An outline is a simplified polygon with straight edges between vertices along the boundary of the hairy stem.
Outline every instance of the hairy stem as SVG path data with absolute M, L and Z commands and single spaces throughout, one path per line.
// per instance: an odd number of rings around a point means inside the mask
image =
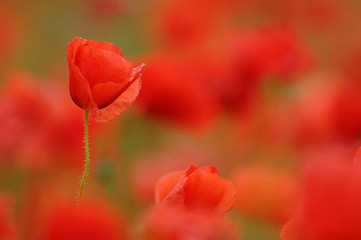
M 84 171 L 81 183 L 81 185 L 78 198 L 78 203 L 80 203 L 83 193 L 85 182 L 87 175 L 89 167 L 89 150 L 88 133 L 88 113 L 89 112 L 85 111 L 85 117 L 84 130 L 85 148 L 85 158 L 86 162 Z

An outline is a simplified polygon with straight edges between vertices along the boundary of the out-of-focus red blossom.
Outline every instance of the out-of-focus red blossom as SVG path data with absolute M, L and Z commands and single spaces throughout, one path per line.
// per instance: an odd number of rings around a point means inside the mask
M 30 170 L 26 188 L 24 188 L 23 200 L 19 203 L 22 209 L 20 218 L 21 218 L 23 224 L 22 229 L 27 240 L 39 240 L 39 234 L 46 218 L 53 209 L 61 204 L 70 203 L 74 203 L 74 192 L 76 192 L 78 186 L 73 183 L 79 179 L 79 174 L 74 171 L 68 171 L 64 175 L 64 168 L 58 168 L 55 170 L 51 168 L 51 181 L 47 178 L 42 177 L 42 171 L 32 172 Z
M 299 88 L 299 93 L 297 97 L 297 106 L 295 106 L 295 116 L 297 116 L 298 126 L 296 132 L 298 144 L 323 144 L 333 142 L 351 142 L 359 138 L 361 134 L 361 98 L 358 93 L 361 88 L 361 85 L 351 81 L 347 82 L 346 78 L 332 75 L 316 76 L 318 80 L 313 79 Z
M 6 195 L 2 194 L 0 196 L 0 239 L 5 240 L 14 240 L 18 239 L 18 235 L 19 235 L 15 224 L 13 218 L 11 209 L 11 205 L 9 199 Z
M 175 171 L 179 169 L 183 169 L 190 165 L 191 163 L 200 164 L 204 163 L 206 158 L 203 156 L 204 154 L 196 150 L 191 149 L 189 150 L 179 150 L 175 150 L 167 151 L 163 150 L 163 151 L 152 156 L 147 155 L 139 158 L 132 169 L 131 174 L 131 181 L 132 191 L 140 203 L 153 203 L 154 199 L 155 186 L 158 179 L 164 175 L 172 171 Z M 148 170 L 152 167 L 152 171 Z
M 213 0 L 211 3 L 203 0 L 172 0 L 165 3 L 161 2 L 162 6 L 158 5 L 154 10 L 153 14 L 151 14 L 152 19 L 150 29 L 152 29 L 151 33 L 157 40 L 159 42 L 166 46 L 178 47 L 185 46 L 193 46 L 206 41 L 216 29 L 221 16 L 224 12 L 225 7 L 230 4 L 231 1 L 225 1 Z
M 46 123 L 46 114 L 41 114 L 43 110 L 45 113 L 49 110 L 46 104 L 33 86 L 29 86 L 28 83 L 16 81 L 16 77 L 10 77 L 11 81 L 11 85 L 7 87 L 6 91 L 2 92 L 0 111 L 1 124 L 0 129 L 1 134 L 0 143 L 1 154 L 6 158 L 20 150 L 21 145 L 29 141 L 27 135 L 32 135 L 32 132 L 35 136 L 39 135 L 35 126 L 39 123 Z M 36 141 L 37 137 L 31 139 Z
M 252 72 L 252 76 L 256 77 L 260 76 L 264 77 L 267 76 L 276 77 L 280 80 L 288 80 L 303 71 L 309 68 L 313 61 L 311 56 L 305 44 L 296 32 L 290 28 L 285 26 L 271 26 L 256 30 L 252 30 L 235 33 L 231 35 L 226 45 L 229 49 L 230 60 L 235 64 L 235 71 L 240 71 L 239 74 L 244 74 L 243 71 L 247 70 Z
M 346 66 L 344 72 L 345 77 L 340 85 L 336 94 L 334 102 L 334 106 L 331 118 L 334 119 L 334 125 L 336 130 L 339 137 L 348 140 L 358 139 L 361 135 L 361 98 L 360 94 L 361 88 L 361 72 L 358 66 L 361 64 L 361 48 L 354 50 L 352 56 L 345 62 Z
M 162 120 L 170 122 L 189 129 L 203 129 L 213 122 L 219 111 L 219 107 L 214 95 L 209 92 L 208 87 L 204 87 L 201 79 L 197 78 L 197 74 L 185 63 L 173 56 L 163 54 L 147 58 L 147 67 L 144 72 L 144 84 L 143 89 L 137 101 L 140 110 Z
M 202 88 L 214 96 L 214 97 L 225 110 L 230 111 L 248 108 L 256 96 L 256 90 L 258 85 L 259 77 L 258 71 L 253 68 L 251 61 L 248 57 L 247 53 L 242 53 L 242 57 L 246 58 L 242 64 L 237 64 L 235 59 L 231 57 L 221 49 L 215 49 L 210 52 L 207 50 L 195 51 L 187 57 L 189 58 L 188 65 L 196 79 L 203 84 Z
M 166 208 L 168 209 L 153 210 L 147 213 L 147 214 L 143 220 L 143 238 L 149 240 L 182 240 L 186 239 L 209 240 L 233 240 L 237 239 L 237 233 L 235 225 L 227 218 L 220 218 L 209 214 L 187 211 L 171 208 Z
M 129 239 L 128 228 L 123 220 L 116 214 L 116 210 L 107 205 L 98 203 L 88 202 L 84 202 L 80 205 L 76 206 L 73 204 L 59 204 L 52 209 L 45 218 L 38 240 L 61 240 L 65 239 L 74 240 L 82 239 L 97 240 L 102 239 L 106 240 Z
M 211 89 L 221 102 L 225 109 L 238 113 L 245 112 L 251 106 L 252 106 L 258 97 L 261 84 L 264 80 L 271 79 L 279 81 L 289 81 L 312 66 L 313 61 L 307 48 L 300 37 L 290 28 L 279 26 L 269 26 L 269 27 L 253 30 L 246 30 L 231 32 L 221 44 L 220 49 L 212 50 L 212 54 L 200 54 L 195 58 L 200 63 L 194 62 L 193 65 L 203 70 L 203 73 L 198 74 L 204 82 L 208 82 L 207 89 Z
M 210 214 L 221 215 L 231 210 L 234 204 L 236 192 L 232 183 L 218 176 L 218 170 L 214 167 L 205 167 L 199 168 L 193 165 L 191 165 L 188 170 L 172 172 L 159 179 L 156 185 L 155 194 L 156 204 L 162 208 L 168 208 L 170 207 L 195 211 L 205 211 Z
M 224 45 L 226 49 L 225 60 L 229 66 L 229 70 L 230 77 L 222 79 L 223 78 L 218 79 L 217 88 L 221 91 L 221 95 L 226 109 L 238 112 L 253 102 L 257 95 L 257 91 L 261 82 L 262 71 L 260 68 L 258 52 L 257 53 L 258 43 L 257 38 L 253 39 L 254 37 L 250 34 L 244 32 L 240 33 L 236 33 L 232 34 Z
M 106 122 L 115 118 L 127 109 L 133 102 L 139 93 L 141 86 L 141 81 L 140 77 L 145 65 L 143 64 L 134 69 L 132 63 L 126 60 L 122 54 L 122 50 L 110 43 L 106 42 L 99 42 L 91 40 L 87 40 L 76 37 L 69 43 L 67 52 L 68 56 L 69 74 L 69 83 L 70 93 L 73 100 L 79 107 L 87 111 L 97 122 Z
M 232 181 L 237 191 L 235 209 L 244 214 L 261 221 L 271 222 L 272 224 L 282 225 L 289 220 L 298 196 L 298 188 L 296 179 L 289 173 L 283 170 L 272 169 L 262 166 L 250 166 L 240 168 L 233 173 Z
M 361 233 L 360 225 L 361 217 L 361 209 L 360 205 L 361 197 L 361 170 L 358 165 L 353 164 L 349 161 L 342 161 L 336 160 L 317 164 L 315 163 L 311 164 L 306 167 L 303 186 L 303 196 L 292 220 L 283 227 L 281 234 L 281 240 L 301 240 L 305 239 L 314 240 L 332 240 L 355 239 L 361 239 Z
M 361 82 L 358 84 L 344 84 L 340 87 L 337 95 L 335 101 L 334 109 L 333 113 L 334 125 L 337 132 L 337 136 L 341 139 L 348 140 L 353 140 L 358 139 L 361 135 L 361 97 L 360 93 L 361 89 Z
M 56 160 L 67 161 L 73 164 L 78 165 L 82 162 L 77 160 L 82 156 L 81 146 L 82 130 L 82 123 L 81 112 L 69 101 L 64 98 L 66 94 L 66 89 L 56 84 L 37 84 L 35 79 L 26 74 L 18 73 L 8 75 L 5 80 L 5 86 L 0 96 L 0 120 L 2 123 L 0 127 L 0 155 L 2 159 L 8 163 L 11 161 L 20 162 L 25 166 L 30 167 L 37 167 Z

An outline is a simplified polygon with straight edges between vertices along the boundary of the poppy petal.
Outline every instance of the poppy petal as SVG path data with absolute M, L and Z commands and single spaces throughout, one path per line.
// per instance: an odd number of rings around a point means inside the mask
M 120 84 L 124 86 L 128 83 L 129 77 L 132 71 L 132 64 L 128 61 L 122 56 L 116 53 L 91 46 L 84 45 L 79 47 L 75 54 L 74 58 L 74 62 L 79 68 L 81 73 L 87 80 L 91 88 L 100 83 L 112 82 Z
M 189 176 L 187 181 L 184 186 L 184 190 L 187 194 L 186 193 L 185 204 L 190 208 L 206 208 L 215 209 L 218 213 L 222 214 L 228 211 L 233 207 L 235 200 L 235 196 L 236 192 L 234 187 L 232 183 L 228 180 L 226 180 L 212 173 L 214 172 L 210 173 L 207 168 L 207 171 L 201 169 L 198 171 L 196 171 Z
M 157 205 L 163 208 L 168 207 L 172 207 L 185 208 L 191 210 L 209 211 L 217 215 L 221 215 L 230 210 L 234 206 L 236 192 L 232 183 L 218 176 L 218 170 L 214 167 L 197 168 L 196 166 L 191 165 L 187 171 L 182 171 L 170 173 L 159 180 L 156 186 L 156 199 Z
M 88 41 L 79 37 L 76 37 L 71 40 L 72 41 L 68 44 L 68 48 L 67 53 L 69 58 L 73 59 L 75 55 L 78 48 L 79 47 L 86 44 L 87 42 Z
M 134 101 L 138 95 L 141 88 L 141 78 L 139 78 L 133 82 L 126 91 L 125 91 L 112 103 L 108 106 L 102 109 L 100 109 L 97 107 L 92 108 L 89 112 L 92 117 L 98 122 L 107 122 L 114 119 L 115 118 L 126 110 Z
M 121 56 L 122 56 L 122 50 L 118 48 L 118 47 L 111 43 L 107 42 L 100 42 L 92 40 L 88 40 L 86 45 L 91 46 L 104 50 L 110 51 L 116 53 Z
M 94 102 L 96 103 L 99 109 L 101 109 L 109 105 L 116 100 L 119 96 L 123 88 L 121 84 L 116 83 L 112 82 L 107 82 L 103 83 L 100 83 L 95 85 L 92 90 L 92 94 Z
M 69 75 L 69 87 L 71 96 L 73 101 L 80 107 L 84 109 L 88 109 L 92 105 L 94 105 L 90 89 L 88 82 L 80 72 L 78 67 L 73 63 L 72 59 L 68 55 Z
M 281 240 L 301 240 L 295 236 L 297 236 L 297 230 L 296 226 L 297 226 L 294 220 L 292 220 L 290 221 L 284 225 L 281 231 L 280 236 Z
M 156 184 L 155 189 L 155 200 L 157 205 L 159 206 L 163 200 L 172 190 L 177 184 L 180 180 L 185 174 L 185 171 L 175 171 L 177 172 L 172 172 L 160 178 Z

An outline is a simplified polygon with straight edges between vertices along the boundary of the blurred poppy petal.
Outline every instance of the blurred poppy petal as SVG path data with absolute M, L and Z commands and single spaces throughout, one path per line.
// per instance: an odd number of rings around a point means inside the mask
M 90 115 L 98 122 L 107 122 L 114 119 L 115 118 L 126 110 L 134 101 L 138 95 L 141 88 L 141 82 L 142 82 L 140 78 L 139 78 L 131 84 L 128 89 L 121 94 L 115 101 L 106 107 L 102 109 L 98 109 L 97 107 L 90 109 Z
M 159 179 L 156 185 L 155 194 L 155 200 L 157 205 L 160 205 L 163 200 L 172 190 L 177 184 L 180 180 L 185 174 L 185 171 L 177 171 L 168 174 Z
M 221 215 L 230 210 L 233 206 L 236 192 L 231 182 L 218 176 L 218 172 L 216 168 L 210 167 L 199 168 L 195 166 L 191 165 L 186 172 L 175 172 L 165 176 L 159 180 L 156 186 L 156 203 L 163 208 L 170 207 L 178 207 L 192 210 L 209 211 L 217 215 Z M 176 184 L 177 179 L 179 179 Z

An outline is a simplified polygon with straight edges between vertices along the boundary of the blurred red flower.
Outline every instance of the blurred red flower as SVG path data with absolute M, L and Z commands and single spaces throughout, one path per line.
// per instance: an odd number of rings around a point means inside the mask
M 229 52 L 223 49 L 231 46 L 222 46 L 218 48 L 210 50 L 208 49 L 202 49 L 192 52 L 188 58 L 188 63 L 187 68 L 191 69 L 193 75 L 198 81 L 202 83 L 202 88 L 214 97 L 220 107 L 227 111 L 231 111 L 241 109 L 248 107 L 255 95 L 258 84 L 259 76 L 257 70 L 252 67 L 252 61 L 245 52 L 241 53 L 246 60 L 241 64 L 235 64 L 234 52 L 230 53 L 233 49 Z
M 182 60 L 170 55 L 162 54 L 158 54 L 160 55 L 148 57 L 146 61 L 147 65 L 143 79 L 145 83 L 137 101 L 140 110 L 159 119 L 193 130 L 199 130 L 204 129 L 211 124 L 218 114 L 218 103 L 214 97 L 203 84 L 194 71 Z
M 145 240 L 182 240 L 186 239 L 209 240 L 233 240 L 238 239 L 235 225 L 230 220 L 226 218 L 215 217 L 214 215 L 171 208 L 156 210 L 154 210 L 147 213 L 147 214 L 143 220 L 143 229 L 142 234 Z
M 67 91 L 66 87 L 54 83 L 48 84 L 40 84 L 38 79 L 24 73 L 14 72 L 5 77 L 5 84 L 3 90 L 0 94 L 0 120 L 2 123 L 0 126 L 0 155 L 1 163 L 21 164 L 21 167 L 29 167 L 34 168 L 43 167 L 50 163 L 69 163 L 74 166 L 81 166 L 82 161 L 79 161 L 83 153 L 81 148 L 82 130 L 81 110 L 74 105 L 71 100 L 64 97 Z M 91 127 L 94 133 L 97 128 L 96 124 L 92 122 Z
M 156 22 L 157 29 L 155 29 L 156 33 L 155 37 L 163 36 L 163 44 L 180 46 L 184 45 L 188 46 L 197 43 L 201 42 L 206 39 L 210 32 L 214 29 L 214 25 L 216 20 L 215 11 L 216 9 L 213 2 L 210 4 L 205 4 L 201 1 L 195 0 L 173 0 L 164 5 L 164 7 L 158 8 L 156 12 L 158 19 Z M 202 8 L 202 12 L 198 10 Z
M 361 85 L 356 79 L 350 79 L 334 74 L 329 73 L 326 75 L 316 75 L 304 80 L 298 87 L 298 92 L 296 95 L 296 104 L 294 107 L 294 114 L 296 121 L 296 142 L 300 145 L 321 145 L 326 143 L 345 142 L 351 144 L 361 136 L 361 98 L 359 93 L 361 89 Z
M 284 226 L 281 235 L 281 240 L 302 240 L 306 239 L 313 240 L 332 240 L 361 239 L 361 231 L 360 227 L 361 215 L 361 170 L 358 165 L 345 161 L 334 160 L 320 163 L 319 164 L 313 163 L 306 168 L 303 189 L 303 196 L 292 220 Z
M 338 92 L 335 98 L 334 109 L 333 107 L 332 117 L 334 121 L 334 127 L 336 131 L 338 138 L 342 140 L 350 140 L 352 141 L 360 138 L 361 134 L 361 97 L 360 93 L 361 89 L 361 80 L 359 83 L 350 81 L 345 83 L 341 86 L 339 86 Z
M 203 0 L 169 0 L 167 1 L 153 1 L 151 7 L 151 13 L 146 20 L 150 23 L 148 27 L 150 34 L 162 48 L 167 47 L 174 49 L 175 48 L 180 48 L 189 49 L 207 42 L 220 32 L 223 27 L 224 16 L 229 12 L 226 10 L 234 5 L 234 0 L 226 0 L 222 1 L 218 0 L 212 0 L 211 2 Z
M 86 203 L 82 203 L 79 207 L 72 204 L 59 204 L 52 209 L 44 219 L 44 224 L 41 228 L 39 240 L 61 240 L 65 239 L 72 240 L 84 239 L 93 240 L 97 240 L 101 239 L 105 240 L 130 239 L 125 222 L 117 215 L 115 210 L 104 204 L 90 202 Z
M 295 79 L 295 77 L 309 69 L 313 65 L 313 60 L 306 45 L 297 33 L 292 29 L 288 27 L 275 25 L 256 29 L 245 29 L 232 31 L 219 43 L 217 48 L 205 49 L 194 51 L 188 61 L 197 77 L 204 84 L 204 88 L 211 92 L 216 98 L 224 109 L 233 113 L 237 113 L 246 116 L 260 97 L 262 84 L 266 81 L 277 81 L 283 83 Z
M 221 215 L 231 210 L 234 204 L 236 192 L 232 183 L 218 176 L 218 170 L 213 166 L 199 168 L 193 165 L 192 165 L 187 169 L 189 170 L 172 172 L 159 179 L 156 185 L 155 192 L 156 204 L 162 208 L 174 207 L 194 211 L 205 211 L 210 214 Z
M 178 149 L 172 149 L 162 150 L 153 155 L 149 156 L 149 154 L 147 154 L 138 158 L 133 161 L 134 163 L 131 173 L 131 189 L 133 193 L 137 199 L 140 203 L 153 203 L 154 199 L 155 190 L 155 186 L 158 179 L 169 172 L 174 171 L 188 167 L 191 163 L 200 164 L 207 161 L 206 160 L 205 154 L 197 149 L 187 149 L 182 148 Z M 154 169 L 150 172 L 149 170 L 150 168 Z
M 16 156 L 17 158 L 19 154 L 26 153 L 31 160 L 34 150 L 30 145 L 31 145 L 44 137 L 39 129 L 40 126 L 46 126 L 47 122 L 49 106 L 45 100 L 44 95 L 40 93 L 41 91 L 34 86 L 28 83 L 29 77 L 23 74 L 13 74 L 5 79 L 10 83 L 6 84 L 4 90 L 1 95 L 0 113 L 0 119 L 2 123 L 0 127 L 0 156 L 2 156 L 3 161 L 11 161 Z M 35 154 L 37 159 L 42 159 L 39 155 Z
M 238 76 L 245 71 L 252 71 L 252 76 L 267 77 L 276 77 L 277 80 L 288 80 L 311 66 L 313 61 L 305 43 L 293 29 L 285 26 L 272 25 L 270 26 L 254 30 L 237 32 L 233 33 L 225 46 L 228 48 L 229 56 L 235 71 L 239 71 Z
M 261 166 L 250 166 L 246 167 L 243 167 L 235 171 L 232 178 L 232 181 L 237 191 L 235 209 L 241 213 L 249 216 L 261 221 L 264 221 L 282 225 L 289 220 L 298 195 L 298 191 L 297 182 L 291 174 L 281 170 L 278 170 Z
M 141 81 L 140 76 L 143 70 L 144 64 L 138 67 L 133 69 L 133 65 L 122 56 L 122 50 L 110 43 L 87 40 L 80 38 L 73 38 L 68 47 L 69 81 L 70 93 L 73 100 L 80 108 L 89 111 L 89 113 L 97 122 L 106 122 L 112 120 L 127 109 L 133 102 L 137 96 L 141 87 Z

